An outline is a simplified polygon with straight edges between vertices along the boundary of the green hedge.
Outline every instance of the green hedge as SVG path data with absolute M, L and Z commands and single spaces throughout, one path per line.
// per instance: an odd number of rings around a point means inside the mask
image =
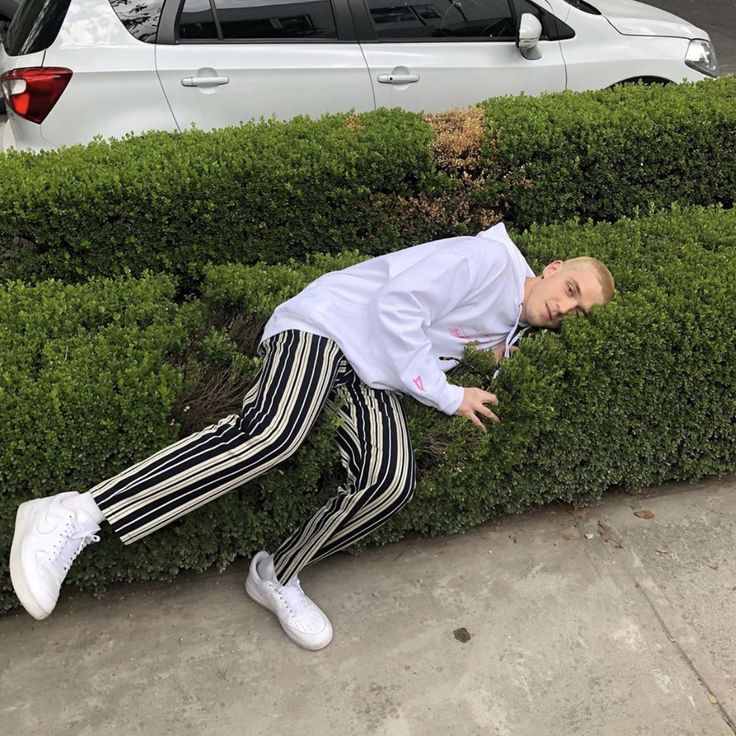
M 0 159 L 0 243 L 5 255 L 0 275 L 31 280 L 50 276 L 71 282 L 98 275 L 117 275 L 128 269 L 136 275 L 146 269 L 173 273 L 186 280 L 196 279 L 206 261 L 278 261 L 293 256 L 344 249 L 347 242 L 366 242 L 370 251 L 387 250 L 392 240 L 375 193 L 393 198 L 448 185 L 434 168 L 428 143 L 433 132 L 420 116 L 394 110 L 362 115 L 356 124 L 351 116 L 334 115 L 315 121 L 300 117 L 288 123 L 268 122 L 209 132 L 191 131 L 183 134 L 153 133 L 109 143 L 99 142 L 36 155 L 11 151 Z
M 665 208 L 676 202 L 684 205 L 733 204 L 736 196 L 736 77 L 690 85 L 626 85 L 607 90 L 579 94 L 565 93 L 551 96 L 496 99 L 485 103 L 488 130 L 483 160 L 486 166 L 499 168 L 512 183 L 508 189 L 509 217 L 519 227 L 572 219 L 614 220 L 650 208 Z
M 612 304 L 595 311 L 589 320 L 567 320 L 559 334 L 544 331 L 528 335 L 491 384 L 492 355 L 469 354 L 470 367 L 455 373 L 455 382 L 491 387 L 499 396 L 501 423 L 482 436 L 467 420 L 450 418 L 408 399 L 406 403 L 417 455 L 419 482 L 415 500 L 371 539 L 382 544 L 410 533 L 437 534 L 458 531 L 502 513 L 515 512 L 558 499 L 581 505 L 592 503 L 609 487 L 635 487 L 733 472 L 736 468 L 736 298 L 736 212 L 677 209 L 670 213 L 613 224 L 537 227 L 516 238 L 536 268 L 553 259 L 587 253 L 601 257 L 611 266 L 620 292 Z M 252 376 L 258 361 L 238 352 L 256 333 L 273 306 L 324 269 L 344 266 L 362 257 L 357 253 L 314 259 L 304 272 L 299 266 L 212 266 L 207 271 L 202 300 L 175 306 L 173 281 L 165 277 L 127 278 L 75 286 L 46 282 L 30 288 L 14 282 L 0 289 L 0 605 L 1 609 L 15 605 L 6 567 L 15 510 L 22 500 L 65 490 L 83 490 L 203 423 L 209 414 L 232 409 L 232 392 L 219 392 L 225 371 L 235 387 Z M 74 585 L 97 593 L 112 581 L 170 578 L 183 569 L 202 570 L 273 545 L 308 512 L 333 492 L 342 473 L 331 440 L 335 423 L 328 417 L 287 467 L 210 504 L 135 545 L 123 547 L 106 532 L 102 543 L 78 559 L 69 578 Z
M 308 254 L 356 249 L 371 255 L 441 236 L 476 231 L 504 218 L 520 227 L 577 217 L 610 220 L 674 203 L 732 205 L 736 188 L 736 77 L 695 84 L 627 87 L 606 91 L 495 99 L 464 112 L 427 116 L 391 109 L 356 115 L 329 115 L 315 122 L 301 117 L 285 124 L 274 121 L 209 132 L 163 133 L 39 154 L 11 152 L 0 157 L 0 276 L 34 281 L 49 277 L 75 282 L 97 275 L 140 274 L 146 269 L 175 273 L 185 291 L 198 283 L 205 263 L 301 260 Z

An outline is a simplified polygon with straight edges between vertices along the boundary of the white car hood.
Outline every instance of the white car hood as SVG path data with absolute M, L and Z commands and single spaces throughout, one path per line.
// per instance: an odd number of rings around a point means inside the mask
M 625 35 L 648 36 L 669 36 L 676 37 L 710 39 L 706 32 L 683 19 L 666 11 L 632 0 L 590 0 L 593 4 L 618 32 Z

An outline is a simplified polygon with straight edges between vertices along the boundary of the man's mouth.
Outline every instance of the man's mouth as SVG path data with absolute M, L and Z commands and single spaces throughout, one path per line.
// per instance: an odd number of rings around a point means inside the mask
M 552 320 L 553 322 L 551 312 L 548 305 L 545 302 L 545 308 L 547 313 L 548 319 L 551 324 Z

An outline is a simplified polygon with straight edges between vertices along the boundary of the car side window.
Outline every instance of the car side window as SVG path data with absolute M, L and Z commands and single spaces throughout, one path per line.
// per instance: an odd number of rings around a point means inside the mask
M 337 34 L 335 21 L 330 0 L 307 0 L 288 2 L 275 2 L 271 0 L 215 0 L 215 6 L 224 39 L 337 39 Z
M 157 30 L 164 0 L 143 0 L 132 2 L 128 0 L 109 0 L 111 6 L 122 23 L 131 35 L 141 41 L 149 43 L 155 43 Z M 30 0 L 23 5 L 31 5 Z M 42 17 L 37 12 L 38 18 Z
M 203 39 L 256 41 L 261 40 L 307 40 L 311 39 L 328 40 L 337 39 L 336 24 L 330 0 L 280 0 L 276 2 L 271 0 L 185 0 L 178 22 L 178 38 L 182 40 L 199 40 Z
M 403 5 L 391 0 L 366 0 L 370 16 L 377 39 L 393 40 L 404 39 L 417 40 L 453 39 L 514 40 L 516 35 L 514 17 L 508 0 L 425 0 L 412 3 L 407 0 Z
M 218 34 L 210 2 L 210 0 L 186 0 L 181 12 L 179 23 L 179 37 L 183 39 L 218 39 Z

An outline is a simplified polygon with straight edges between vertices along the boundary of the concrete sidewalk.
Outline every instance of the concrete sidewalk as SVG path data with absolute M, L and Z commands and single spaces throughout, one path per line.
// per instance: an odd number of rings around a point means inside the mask
M 353 557 L 343 554 L 304 572 L 303 585 L 332 617 L 336 640 L 320 654 L 300 650 L 283 635 L 274 618 L 247 598 L 242 588 L 247 566 L 239 562 L 223 574 L 194 575 L 173 585 L 118 586 L 102 601 L 66 591 L 53 617 L 40 623 L 21 613 L 0 618 L 0 732 L 6 736 L 38 734 L 87 736 L 193 734 L 200 736 L 349 734 L 498 736 L 734 736 L 736 719 L 736 642 L 736 479 L 694 486 L 672 486 L 644 496 L 610 495 L 601 506 L 577 512 L 559 506 L 483 526 L 463 536 L 401 543 Z

